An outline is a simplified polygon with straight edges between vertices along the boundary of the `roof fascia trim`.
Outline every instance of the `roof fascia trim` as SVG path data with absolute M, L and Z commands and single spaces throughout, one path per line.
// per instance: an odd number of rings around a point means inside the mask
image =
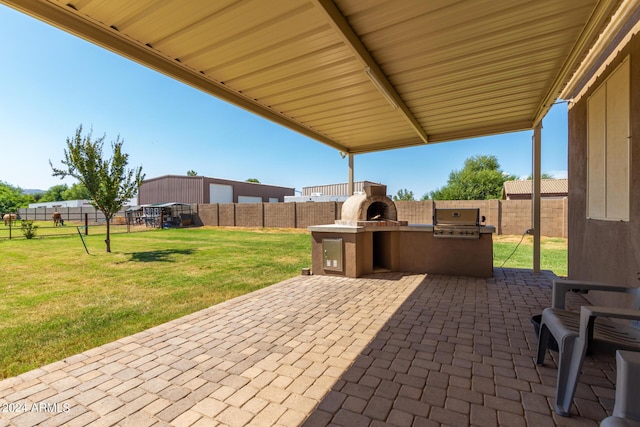
M 619 53 L 621 47 L 629 43 L 632 36 L 640 32 L 640 0 L 631 0 L 623 4 L 616 13 L 608 27 L 602 34 L 572 77 L 560 95 L 561 99 L 571 99 L 570 107 L 581 98 L 585 91 L 592 85 L 595 80 Z
M 618 2 L 607 0 L 600 0 L 595 8 L 568 56 L 549 90 L 539 106 L 531 126 L 532 129 L 543 119 L 559 96 L 563 88 L 573 73 L 584 59 L 586 53 L 593 45 L 601 33 L 600 31 L 607 20 L 609 20 L 617 8 Z

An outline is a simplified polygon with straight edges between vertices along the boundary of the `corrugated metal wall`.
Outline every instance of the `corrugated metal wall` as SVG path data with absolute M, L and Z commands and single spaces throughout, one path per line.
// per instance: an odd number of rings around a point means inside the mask
M 216 178 L 204 178 L 204 203 L 210 203 L 209 196 L 209 184 L 216 184 L 229 185 L 233 187 L 233 202 L 238 203 L 238 196 L 261 197 L 263 202 L 269 202 L 269 198 L 277 198 L 279 202 L 284 202 L 284 196 L 294 196 L 294 188 L 275 186 L 265 184 L 239 181 L 228 180 Z
M 205 203 L 203 185 L 204 177 L 174 176 L 165 176 L 162 177 L 146 180 L 141 184 L 138 195 L 138 204 L 145 204 L 164 203 L 173 202 L 191 204 L 200 204 Z
M 210 184 L 216 184 L 229 185 L 233 187 L 233 202 L 238 202 L 238 196 L 262 197 L 263 202 L 269 202 L 271 198 L 277 198 L 279 202 L 284 202 L 284 196 L 294 196 L 294 188 L 282 187 L 263 184 L 204 177 L 200 176 L 192 177 L 186 176 L 168 175 L 143 181 L 138 193 L 138 201 L 140 205 L 145 204 L 166 203 L 173 202 L 189 204 L 205 204 L 210 203 Z
M 320 193 L 323 195 L 334 196 L 338 196 L 349 195 L 348 188 L 348 183 L 341 183 L 337 184 L 332 184 L 315 186 L 307 187 L 303 187 L 302 192 L 302 196 L 310 196 L 314 193 Z M 364 183 L 376 184 L 369 181 L 359 181 L 354 183 L 354 192 L 364 192 Z

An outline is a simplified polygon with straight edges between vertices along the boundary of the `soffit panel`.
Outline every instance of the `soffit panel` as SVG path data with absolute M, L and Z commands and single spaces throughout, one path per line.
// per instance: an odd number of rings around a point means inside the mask
M 532 128 L 540 112 L 550 108 L 550 103 L 593 40 L 594 29 L 600 29 L 619 1 L 595 0 L 511 0 L 507 3 L 493 0 L 410 0 L 396 1 L 374 0 L 254 0 L 195 0 L 185 1 L 130 0 L 0 0 L 7 4 L 228 101 L 344 151 L 362 152 L 424 143 L 415 128 L 416 124 L 426 132 L 429 143 Z M 371 59 L 406 107 L 394 109 L 363 72 Z M 329 10 L 335 6 L 351 29 L 346 30 Z
M 414 7 L 405 7 L 383 3 L 370 8 L 349 8 L 353 3 L 345 2 L 343 12 L 373 56 L 432 139 L 431 134 L 455 133 L 475 125 L 493 127 L 497 118 L 506 122 L 533 122 L 539 103 L 549 89 L 549 81 L 553 80 L 582 28 L 575 23 L 587 18 L 593 6 L 581 1 L 555 2 L 509 2 L 507 8 L 500 2 L 443 2 L 424 2 Z M 501 99 L 492 98 L 491 92 L 496 85 L 501 88 Z M 466 102 L 471 97 L 476 102 Z

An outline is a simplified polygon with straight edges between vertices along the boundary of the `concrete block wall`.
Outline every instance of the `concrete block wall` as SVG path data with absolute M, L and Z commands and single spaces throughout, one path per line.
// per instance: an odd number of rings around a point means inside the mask
M 338 217 L 337 214 L 337 202 L 309 202 L 305 203 L 295 203 L 296 207 L 296 228 L 305 228 L 312 225 L 333 224 Z
M 236 217 L 235 212 L 236 204 L 218 204 L 219 226 L 236 226 Z
M 502 215 L 501 234 L 512 235 L 521 235 L 532 226 L 531 201 L 529 200 L 511 200 L 502 202 Z
M 200 226 L 203 225 L 210 225 L 219 226 L 218 204 L 200 204 L 195 206 L 195 224 Z
M 309 202 L 305 203 L 223 204 L 212 204 L 198 205 L 194 210 L 197 214 L 196 225 L 256 227 L 303 228 L 313 225 L 332 224 L 341 216 L 342 202 Z M 395 201 L 399 220 L 407 221 L 411 224 L 432 224 L 433 208 L 480 208 L 480 216 L 486 216 L 486 224 L 496 226 L 496 234 L 513 235 L 521 235 L 531 227 L 531 200 L 440 201 Z M 541 210 L 541 235 L 551 237 L 568 237 L 567 219 L 568 209 L 568 199 L 542 199 Z
M 500 234 L 509 234 L 514 235 L 523 234 L 527 229 L 531 228 L 532 223 L 531 200 L 507 200 L 501 202 L 501 227 Z M 560 199 L 549 199 L 541 201 L 541 235 L 551 237 L 568 237 L 568 231 L 567 219 L 568 215 L 568 198 Z
M 395 202 L 398 215 L 398 220 L 407 221 L 411 224 L 431 224 L 433 216 L 433 208 L 434 202 L 430 200 L 425 201 L 399 201 Z
M 200 204 L 193 207 L 195 225 L 254 227 L 305 228 L 312 225 L 331 224 L 341 217 L 342 202 L 309 202 L 305 203 L 263 203 L 241 204 Z M 486 216 L 486 224 L 496 226 L 496 234 L 513 235 L 521 235 L 531 227 L 531 200 L 441 201 L 395 201 L 399 220 L 407 221 L 411 224 L 432 224 L 433 208 L 480 208 L 480 216 Z M 541 203 L 541 235 L 551 237 L 568 237 L 568 198 L 561 199 L 543 199 Z M 69 220 L 78 221 L 86 212 L 89 216 L 89 222 L 104 222 L 104 215 L 92 207 L 58 208 L 65 221 Z M 22 219 L 49 220 L 56 208 L 25 208 L 18 211 Z M 123 211 L 117 215 L 126 215 Z
M 568 237 L 568 226 L 567 222 L 568 204 L 568 198 L 562 198 L 564 199 L 550 200 L 543 200 L 541 204 L 541 234 L 547 236 Z
M 296 228 L 296 203 L 266 203 L 264 206 L 264 227 L 275 228 Z
M 248 203 L 246 204 L 238 204 L 235 206 L 236 226 L 245 227 L 264 227 L 263 209 L 264 203 Z

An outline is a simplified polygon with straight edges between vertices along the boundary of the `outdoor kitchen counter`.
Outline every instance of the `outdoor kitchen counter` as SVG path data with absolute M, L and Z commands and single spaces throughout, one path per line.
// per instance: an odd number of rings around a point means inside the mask
M 309 226 L 307 229 L 312 232 L 323 232 L 352 233 L 372 232 L 383 231 L 398 231 L 433 232 L 434 225 L 430 224 L 412 224 L 405 226 L 357 226 L 334 224 L 328 224 L 324 225 Z M 486 233 L 495 234 L 495 227 L 490 225 L 480 226 L 480 234 Z
M 331 224 L 307 227 L 312 236 L 312 269 L 314 274 L 342 275 L 349 277 L 358 277 L 380 271 L 389 271 L 482 277 L 493 277 L 493 255 L 492 236 L 495 231 L 495 227 L 488 225 L 480 227 L 480 238 L 434 238 L 432 224 L 415 224 L 403 226 L 360 226 Z

